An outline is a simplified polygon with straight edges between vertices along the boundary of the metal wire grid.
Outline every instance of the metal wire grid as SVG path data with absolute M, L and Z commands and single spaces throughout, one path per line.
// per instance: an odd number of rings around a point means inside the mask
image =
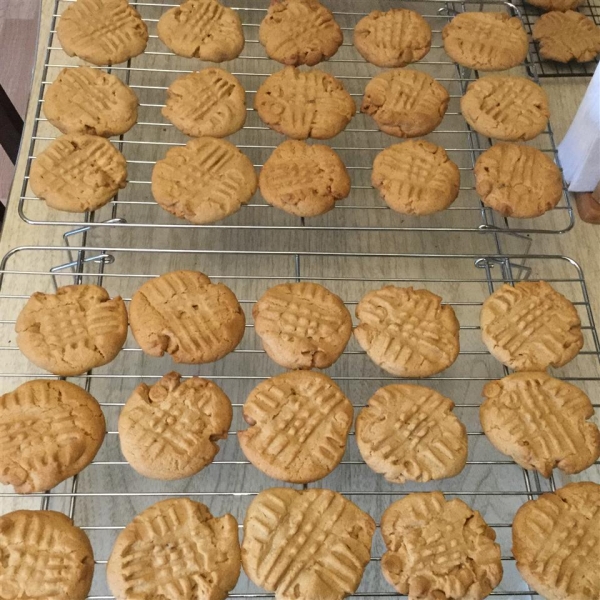
M 469 82 L 478 77 L 478 73 L 459 67 L 444 54 L 440 30 L 453 13 L 460 10 L 479 10 L 482 3 L 450 3 L 437 0 L 421 0 L 405 5 L 425 15 L 434 33 L 432 49 L 425 59 L 413 66 L 434 76 L 446 86 L 451 96 L 449 109 L 440 127 L 426 138 L 446 148 L 461 170 L 461 191 L 458 199 L 447 211 L 426 217 L 407 217 L 390 210 L 371 186 L 370 175 L 372 162 L 378 152 L 398 140 L 380 132 L 370 118 L 358 112 L 346 130 L 328 143 L 339 152 L 351 175 L 352 189 L 350 196 L 327 215 L 305 221 L 268 206 L 258 194 L 236 214 L 216 224 L 197 226 L 171 216 L 154 202 L 150 188 L 151 167 L 171 146 L 184 144 L 188 139 L 162 117 L 160 110 L 164 102 L 166 88 L 178 75 L 210 65 L 199 61 L 175 56 L 158 40 L 155 31 L 158 18 L 172 3 L 132 2 L 139 10 L 150 29 L 150 40 L 146 54 L 108 70 L 130 85 L 140 97 L 141 104 L 137 126 L 114 142 L 129 162 L 129 184 L 112 203 L 92 214 L 72 215 L 47 208 L 44 202 L 36 198 L 27 185 L 32 159 L 58 134 L 42 114 L 44 91 L 62 68 L 81 64 L 78 60 L 69 58 L 62 50 L 55 34 L 57 19 L 71 0 L 57 0 L 44 64 L 32 139 L 23 146 L 29 157 L 19 203 L 20 218 L 31 224 L 75 226 L 87 221 L 92 227 L 180 229 L 184 230 L 267 229 L 339 231 L 483 231 L 525 233 L 561 233 L 570 229 L 575 220 L 567 191 L 557 207 L 542 217 L 528 220 L 506 219 L 482 204 L 474 189 L 473 165 L 480 153 L 493 143 L 472 131 L 461 116 L 459 102 Z M 269 74 L 283 67 L 268 58 L 257 38 L 258 28 L 266 9 L 241 0 L 236 5 L 244 24 L 246 47 L 240 58 L 224 66 L 237 76 L 247 91 L 248 119 L 244 129 L 231 137 L 231 141 L 245 151 L 258 169 L 284 137 L 265 127 L 252 107 L 255 91 Z M 332 59 L 318 66 L 340 78 L 359 105 L 366 83 L 381 70 L 365 62 L 352 45 L 351 34 L 356 22 L 369 11 L 357 0 L 331 0 L 330 5 L 345 34 L 344 44 Z M 555 158 L 556 150 L 552 130 L 550 127 L 532 143 Z M 498 0 L 487 3 L 497 10 L 514 10 Z M 527 72 L 536 79 L 536 65 L 529 59 Z M 370 2 L 369 7 L 390 7 L 393 2 Z
M 525 28 L 530 37 L 530 58 L 537 71 L 537 76 L 541 78 L 548 77 L 569 77 L 592 76 L 598 64 L 598 58 L 584 63 L 580 63 L 573 61 L 565 64 L 544 59 L 540 56 L 537 42 L 533 42 L 532 31 L 533 26 L 543 11 L 521 0 L 519 3 L 519 8 Z M 584 0 L 577 10 L 594 21 L 596 25 L 600 26 L 600 5 L 597 0 Z
M 491 595 L 503 597 L 535 596 L 520 579 L 511 552 L 511 524 L 514 513 L 523 502 L 562 485 L 553 478 L 546 480 L 525 471 L 493 449 L 481 431 L 478 416 L 482 386 L 491 379 L 502 377 L 507 371 L 487 353 L 480 339 L 478 316 L 482 301 L 502 283 L 543 278 L 573 301 L 580 313 L 585 339 L 583 352 L 556 375 L 581 387 L 596 399 L 600 372 L 600 346 L 582 271 L 574 261 L 560 256 L 516 256 L 361 254 L 302 252 L 182 251 L 78 246 L 70 249 L 59 247 L 21 247 L 10 252 L 0 264 L 0 353 L 3 370 L 0 376 L 3 393 L 32 378 L 49 377 L 27 362 L 16 347 L 13 331 L 16 316 L 32 291 L 53 291 L 56 286 L 83 282 L 104 285 L 112 296 L 119 294 L 127 301 L 144 280 L 166 271 L 175 259 L 178 268 L 196 268 L 233 288 L 245 310 L 248 322 L 246 335 L 239 348 L 217 364 L 199 366 L 177 366 L 182 375 L 204 375 L 222 386 L 234 405 L 234 419 L 229 438 L 223 443 L 214 463 L 189 481 L 161 483 L 138 476 L 123 459 L 118 446 L 117 421 L 121 406 L 139 382 L 152 383 L 173 368 L 171 360 L 145 357 L 130 338 L 114 363 L 72 379 L 100 400 L 109 431 L 100 452 L 90 467 L 52 491 L 22 497 L 5 488 L 0 498 L 40 498 L 42 508 L 64 510 L 91 538 L 96 558 L 96 572 L 89 600 L 112 599 L 105 582 L 105 564 L 117 534 L 141 510 L 165 497 L 189 497 L 208 504 L 213 514 L 232 513 L 241 525 L 246 507 L 260 490 L 281 484 L 264 476 L 246 461 L 236 442 L 235 432 L 244 427 L 240 412 L 246 395 L 259 381 L 282 371 L 267 358 L 252 330 L 251 305 L 269 286 L 288 281 L 319 281 L 343 298 L 351 312 L 364 292 L 388 284 L 423 286 L 441 295 L 455 310 L 461 324 L 461 353 L 455 365 L 438 376 L 421 382 L 452 398 L 469 434 L 469 459 L 465 470 L 457 478 L 436 482 L 398 486 L 387 483 L 363 463 L 351 433 L 343 462 L 330 476 L 312 485 L 341 491 L 377 519 L 391 502 L 411 491 L 441 490 L 451 497 L 460 497 L 479 511 L 494 528 L 501 545 L 505 575 L 501 586 Z M 341 359 L 327 371 L 349 396 L 358 411 L 377 388 L 399 380 L 376 368 L 353 339 Z M 398 597 L 384 581 L 378 566 L 384 547 L 378 532 L 374 538 L 373 556 L 356 597 Z M 253 585 L 243 574 L 231 598 L 273 597 Z M 584 473 L 587 479 L 597 478 L 600 470 L 597 465 Z

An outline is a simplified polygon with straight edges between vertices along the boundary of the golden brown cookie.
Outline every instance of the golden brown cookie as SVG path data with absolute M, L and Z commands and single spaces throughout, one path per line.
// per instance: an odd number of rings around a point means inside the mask
M 337 153 L 326 145 L 309 145 L 303 141 L 287 140 L 278 146 L 264 164 L 259 175 L 259 188 L 264 199 L 270 204 L 296 216 L 309 217 L 323 214 L 334 208 L 335 202 L 349 196 L 351 183 L 347 170 Z
M 91 67 L 75 67 L 73 68 L 64 68 L 53 83 L 48 88 L 44 96 L 43 110 L 47 119 L 63 133 L 84 133 L 109 137 L 127 132 L 137 122 L 138 108 L 138 99 L 134 92 L 116 76 Z
M 457 600 L 481 600 L 489 595 L 500 582 L 503 574 L 500 546 L 494 541 L 496 537 L 494 530 L 486 524 L 480 513 L 458 499 L 446 500 L 441 492 L 413 493 L 389 506 L 381 518 L 381 532 L 388 551 L 381 558 L 382 572 L 387 581 L 400 593 L 408 595 L 409 600 L 446 598 Z
M 152 173 L 152 193 L 155 200 L 163 209 L 180 218 L 184 218 L 194 224 L 203 224 L 218 221 L 238 211 L 243 204 L 247 204 L 257 189 L 258 181 L 252 162 L 236 146 L 225 140 L 209 137 L 201 137 L 189 141 L 185 146 L 172 147 L 167 152 L 166 156 L 155 164 Z
M 134 518 L 118 536 L 107 564 L 107 579 L 110 588 L 117 600 L 154 600 L 163 599 L 223 600 L 236 585 L 241 569 L 240 551 L 237 520 L 230 514 L 214 518 L 206 505 L 185 498 L 165 500 L 152 505 Z
M 600 485 L 590 482 L 569 483 L 554 493 L 546 493 L 520 507 L 515 516 L 512 529 L 513 552 L 518 570 L 525 581 L 547 600 L 593 600 L 600 597 L 600 572 L 598 568 L 598 558 L 600 554 Z
M 470 83 L 465 94 L 461 99 L 460 103 L 463 116 L 469 125 L 480 134 L 500 140 L 509 141 L 522 141 L 532 139 L 545 130 L 550 113 L 546 93 L 539 85 L 523 77 L 511 76 L 487 76 Z
M 588 421 L 594 414 L 594 408 L 588 396 L 576 386 L 551 377 L 544 371 L 511 374 L 500 380 L 487 383 L 483 389 L 484 401 L 480 409 L 480 418 L 483 429 L 490 442 L 501 452 L 510 456 L 523 468 L 537 470 L 545 477 L 550 477 L 554 466 L 569 474 L 578 473 L 592 465 L 600 456 L 600 431 L 594 423 Z
M 490 207 L 507 217 L 520 218 L 531 218 L 540 216 L 557 205 L 563 195 L 563 183 L 561 171 L 551 159 L 538 149 L 525 145 L 510 143 L 498 143 L 481 154 L 475 163 L 474 172 L 477 192 L 485 205 Z
M 17 493 L 30 493 L 48 490 L 83 470 L 94 458 L 102 444 L 106 429 L 104 416 L 98 402 L 89 394 L 79 387 L 66 381 L 38 379 L 24 383 L 14 390 L 0 397 L 0 482 L 6 485 L 12 485 Z
M 118 427 L 121 450 L 128 463 L 139 473 L 152 479 L 173 480 L 188 477 L 197 473 L 213 461 L 219 450 L 216 440 L 226 439 L 232 419 L 232 408 L 229 399 L 217 385 L 205 379 L 194 377 L 181 381 L 178 373 L 170 372 L 152 386 L 142 383 L 134 391 L 127 401 L 119 416 Z
M 452 60 L 466 67 L 483 71 L 495 71 L 509 69 L 523 63 L 526 59 L 529 45 L 527 36 L 520 17 L 511 17 L 505 12 L 464 12 L 456 15 L 442 30 L 442 35 L 445 51 Z
M 242 545 L 242 561 L 245 572 L 254 583 L 269 591 L 274 591 L 276 600 L 311 598 L 322 600 L 341 600 L 355 591 L 359 586 L 365 566 L 369 563 L 372 538 L 375 531 L 375 524 L 372 518 L 340 494 L 326 489 L 297 490 L 290 488 L 270 488 L 259 493 L 249 506 L 244 521 L 244 537 Z
M 372 360 L 384 370 L 396 376 L 416 378 L 427 377 L 439 373 L 453 364 L 459 353 L 459 323 L 451 306 L 443 305 L 440 297 L 424 289 L 402 288 L 390 285 L 368 293 L 361 299 L 356 308 L 356 315 L 360 323 L 354 330 L 354 335 L 361 346 Z
M 176 54 L 185 57 L 193 57 L 212 62 L 220 62 L 232 60 L 238 57 L 244 46 L 244 35 L 240 19 L 236 11 L 221 4 L 216 0 L 186 0 L 180 4 L 166 11 L 161 17 L 157 25 L 158 36 L 163 43 Z
M 336 53 L 343 40 L 343 35 L 331 12 L 317 0 L 279 0 L 271 3 L 266 15 L 259 28 L 259 41 L 264 47 L 269 57 L 286 65 L 307 65 L 311 66 L 328 59 Z
M 424 140 L 409 140 L 402 143 L 389 146 L 377 155 L 374 162 L 371 180 L 373 186 L 377 189 L 390 208 L 403 214 L 418 215 L 428 215 L 445 209 L 452 204 L 458 195 L 460 184 L 460 172 L 455 163 L 450 160 L 443 148 Z
M 423 386 L 404 384 L 394 384 L 379 389 L 369 400 L 367 406 L 360 411 L 356 421 L 356 441 L 361 454 L 368 466 L 392 483 L 404 483 L 408 480 L 422 482 L 456 476 L 462 471 L 466 463 L 468 448 L 466 428 L 453 413 L 454 403 L 434 390 Z
M 542 58 L 564 63 L 574 60 L 578 62 L 593 61 L 600 52 L 600 28 L 588 17 L 576 11 L 569 10 L 565 12 L 554 11 L 543 14 L 535 22 L 532 29 L 533 39 L 539 42 L 539 51 Z
M 42 152 L 36 157 L 31 166 L 30 179 L 31 188 L 35 195 L 42 199 L 52 208 L 70 212 L 79 212 L 93 211 L 105 205 L 117 194 L 118 190 L 125 187 L 127 176 L 127 164 L 123 155 L 105 138 L 83 134 L 67 134 L 56 139 Z
M 582 4 L 583 0 L 525 0 L 526 3 L 547 11 L 562 11 L 573 10 Z
M 372 116 L 381 131 L 397 137 L 417 137 L 431 133 L 442 121 L 448 106 L 449 96 L 447 89 L 426 73 L 410 69 L 398 69 L 378 74 L 367 84 L 360 111 Z
M 570 301 L 544 281 L 535 282 L 523 281 L 514 285 L 504 284 L 483 303 L 480 315 L 480 323 L 483 341 L 492 355 L 505 365 L 517 371 L 535 371 L 544 370 L 550 366 L 560 367 L 572 360 L 579 352 L 583 345 L 583 338 L 580 319 L 576 309 Z
M 168 87 L 166 104 L 161 113 L 181 131 L 187 135 L 195 137 L 210 136 L 219 138 L 229 136 L 243 127 L 246 117 L 245 91 L 236 77 L 221 69 L 215 68 L 208 68 L 179 77 Z
M 383 12 L 375 10 L 360 20 L 354 30 L 354 44 L 358 51 L 367 61 L 380 67 L 402 67 L 410 63 L 420 60 L 429 52 L 431 45 L 431 28 L 425 19 L 418 13 L 412 10 L 398 8 Z
M 94 568 L 94 558 L 91 544 L 86 534 L 72 523 L 71 519 L 59 512 L 36 510 L 20 510 L 0 516 L 0 592 L 4 599 L 85 600 L 91 587 Z
M 57 27 L 57 34 L 64 51 L 70 56 L 76 56 L 96 65 L 111 65 L 124 62 L 143 53 L 148 42 L 148 29 L 138 12 L 125 0 L 79 0 L 68 6 L 59 19 Z
M 294 139 L 305 139 L 309 137 L 317 139 L 327 139 L 335 136 L 345 128 L 355 114 L 356 108 L 354 101 L 340 81 L 331 75 L 319 70 L 301 71 L 293 67 L 289 66 L 268 77 L 259 88 L 255 97 L 254 105 L 260 117 L 269 127 Z
M 81 375 L 89 370 L 109 363 L 117 356 L 126 340 L 128 320 L 125 304 L 120 297 L 110 298 L 107 291 L 100 286 L 83 284 L 62 287 L 54 294 L 36 292 L 31 296 L 18 316 L 15 328 L 19 349 L 35 365 L 56 375 L 73 376 Z
M 223 284 L 213 284 L 205 274 L 194 271 L 173 271 L 146 282 L 133 295 L 130 306 L 130 322 L 133 335 L 144 352 L 152 356 L 163 356 L 165 352 L 171 355 L 176 363 L 201 364 L 218 360 L 234 350 L 244 336 L 245 316 L 233 292 Z
M 261 339 L 266 352 L 277 364 L 289 369 L 328 368 L 339 358 L 350 338 L 352 331 L 352 320 L 350 314 L 340 298 L 319 284 L 308 282 L 281 284 L 271 288 L 254 304 L 253 313 L 256 333 Z
M 345 452 L 347 436 L 353 421 L 353 406 L 333 380 L 321 373 L 306 371 L 290 371 L 263 381 L 250 393 L 243 407 L 243 415 L 250 428 L 237 432 L 240 446 L 249 461 L 261 471 L 273 478 L 294 483 L 307 483 L 323 478 L 334 470 L 340 462 Z

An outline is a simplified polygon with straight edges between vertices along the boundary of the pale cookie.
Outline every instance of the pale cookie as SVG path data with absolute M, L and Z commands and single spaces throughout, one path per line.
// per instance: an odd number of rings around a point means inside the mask
M 533 39 L 539 42 L 539 51 L 542 58 L 564 63 L 574 60 L 578 62 L 593 61 L 600 52 L 600 28 L 588 17 L 578 12 L 570 10 L 566 12 L 553 11 L 542 15 L 534 24 L 532 30 Z
M 361 299 L 356 308 L 356 315 L 360 323 L 354 330 L 354 334 L 360 345 L 374 362 L 386 371 L 396 376 L 415 378 L 427 377 L 439 373 L 453 364 L 459 353 L 459 323 L 451 306 L 443 305 L 440 297 L 424 289 L 401 288 L 390 285 L 368 293 Z
M 186 145 L 170 148 L 164 159 L 157 161 L 152 171 L 151 186 L 153 197 L 162 208 L 179 218 L 183 218 L 195 224 L 213 223 L 235 213 L 252 198 L 259 184 L 252 162 L 236 146 L 225 140 L 209 137 L 201 137 L 189 141 Z
M 291 214 L 302 217 L 310 217 L 323 214 L 333 209 L 336 201 L 346 198 L 350 194 L 351 181 L 345 166 L 336 152 L 327 146 L 321 145 L 309 145 L 302 141 L 288 140 L 278 146 L 264 164 L 259 175 L 259 188 L 264 199 L 270 204 Z
M 353 407 L 336 383 L 325 375 L 318 372 L 292 371 L 271 378 L 261 383 L 250 393 L 243 407 L 243 417 L 250 427 L 237 433 L 240 446 L 249 461 L 261 471 L 273 478 L 294 483 L 307 483 L 321 479 L 333 471 L 341 461 L 346 448 L 346 441 L 353 419 Z
M 33 160 L 30 173 L 30 185 L 34 194 L 45 201 L 47 205 L 58 210 L 81 213 L 96 210 L 106 204 L 117 194 L 118 190 L 125 187 L 127 176 L 127 164 L 123 155 L 105 138 L 83 134 L 67 134 L 56 139 Z
M 253 307 L 253 313 L 256 334 L 261 338 L 266 353 L 278 364 L 289 369 L 310 369 L 315 367 L 321 369 L 331 366 L 341 355 L 352 334 L 352 320 L 350 314 L 340 298 L 319 284 L 308 282 L 282 284 L 269 288 Z
M 254 583 L 275 594 L 276 600 L 296 600 L 300 599 L 341 600 L 355 591 L 359 586 L 364 570 L 370 559 L 372 538 L 375 531 L 375 523 L 371 517 L 338 493 L 325 489 L 296 490 L 291 488 L 270 488 L 259 493 L 247 510 L 244 522 L 244 537 L 242 545 L 242 561 L 245 572 Z
M 244 46 L 244 35 L 240 19 L 236 11 L 221 4 L 216 0 L 186 0 L 182 3 L 168 10 L 161 16 L 157 25 L 158 36 L 163 43 L 176 54 L 185 57 L 193 57 L 212 62 L 220 62 L 232 60 L 238 57 Z
M 480 513 L 458 499 L 447 501 L 440 491 L 429 493 L 413 493 L 389 506 L 383 514 L 381 521 L 381 532 L 388 551 L 381 558 L 381 566 L 384 577 L 399 593 L 408 595 L 409 600 L 436 600 L 442 598 L 450 600 L 481 600 L 489 595 L 502 579 L 501 547 L 495 542 L 495 531 L 486 524 Z
M 443 148 L 424 140 L 411 140 L 390 146 L 377 155 L 374 162 L 371 180 L 373 185 L 379 192 L 390 208 L 403 214 L 416 215 L 428 215 L 445 209 L 452 204 L 458 195 L 460 184 L 460 172 L 455 163 L 450 160 Z
M 510 143 L 498 143 L 481 154 L 475 163 L 474 170 L 476 189 L 483 203 L 507 217 L 518 218 L 532 218 L 540 216 L 557 205 L 563 195 L 563 181 L 560 169 L 548 156 L 539 150 L 530 146 Z
M 202 364 L 219 360 L 236 348 L 243 336 L 245 329 L 245 316 L 233 292 L 225 284 L 213 284 L 208 277 L 200 272 L 183 270 L 167 273 L 144 284 L 133 295 L 130 306 L 130 321 L 133 335 L 144 352 L 152 356 L 161 357 L 166 351 L 176 363 Z
M 573 10 L 582 4 L 583 0 L 525 0 L 526 3 L 537 7 L 546 11 L 562 11 Z
M 63 133 L 84 133 L 109 137 L 127 132 L 137 121 L 139 101 L 135 93 L 116 76 L 88 67 L 76 67 L 72 68 L 64 68 L 53 83 L 48 88 L 44 96 L 43 110 L 48 121 Z
M 162 110 L 162 114 L 181 131 L 187 135 L 195 137 L 210 136 L 219 138 L 229 136 L 243 127 L 246 117 L 245 91 L 236 77 L 221 69 L 209 68 L 201 71 L 184 75 L 176 79 L 168 88 L 166 104 Z
M 442 30 L 442 37 L 445 51 L 452 60 L 463 66 L 473 69 L 484 71 L 498 71 L 512 68 L 524 62 L 527 56 L 529 44 L 526 32 L 519 17 L 510 17 L 506 12 L 465 12 L 457 14 Z
M 578 473 L 592 465 L 600 456 L 600 431 L 594 423 L 588 421 L 594 414 L 594 409 L 588 396 L 576 386 L 551 377 L 544 371 L 511 374 L 500 380 L 487 383 L 482 390 L 486 399 L 480 407 L 480 420 L 487 438 L 499 451 L 510 456 L 523 468 L 537 470 L 545 477 L 550 477 L 554 466 L 569 474 Z
M 361 55 L 369 62 L 380 67 L 396 68 L 421 60 L 429 51 L 431 47 L 431 28 L 425 19 L 418 13 L 412 10 L 396 8 L 385 12 L 373 11 L 358 22 L 354 30 L 354 45 Z
M 92 461 L 102 444 L 106 429 L 104 416 L 98 402 L 89 394 L 79 387 L 66 381 L 37 379 L 23 384 L 11 392 L 0 397 L 0 482 L 6 485 L 12 485 L 17 493 L 41 492 L 52 489 L 61 482 L 79 473 Z
M 223 600 L 236 585 L 241 569 L 240 549 L 238 537 L 238 523 L 230 513 L 220 517 L 213 517 L 206 505 L 185 498 L 163 500 L 151 506 L 135 517 L 118 536 L 107 563 L 107 580 L 111 591 L 117 600 Z
M 523 77 L 511 76 L 487 76 L 470 83 L 465 94 L 461 99 L 460 104 L 463 116 L 469 125 L 477 132 L 485 136 L 506 141 L 520 141 L 533 139 L 547 128 L 549 113 L 548 99 L 545 91 L 537 84 Z
M 0 516 L 0 592 L 2 599 L 85 600 L 91 587 L 94 568 L 94 558 L 91 544 L 86 534 L 72 523 L 71 519 L 59 512 L 36 510 L 20 510 Z
M 317 0 L 279 0 L 271 3 L 267 13 L 259 28 L 259 41 L 264 46 L 268 56 L 277 61 L 287 65 L 306 65 L 311 66 L 328 59 L 336 53 L 343 40 L 343 35 L 331 12 Z
M 544 370 L 550 366 L 561 367 L 573 359 L 583 347 L 583 338 L 580 319 L 577 310 L 570 301 L 544 281 L 535 282 L 523 281 L 514 285 L 504 284 L 483 302 L 480 317 L 480 323 L 483 341 L 492 355 L 508 367 L 517 371 L 535 371 Z
M 327 139 L 336 136 L 348 125 L 356 111 L 356 104 L 341 82 L 331 75 L 319 70 L 301 71 L 289 65 L 282 70 L 269 76 L 259 88 L 255 96 L 254 106 L 260 117 L 269 127 L 294 139 L 305 139 L 309 137 L 317 139 Z
M 368 466 L 391 482 L 400 484 L 409 481 L 425 482 L 456 476 L 462 471 L 466 463 L 468 448 L 466 428 L 453 413 L 454 403 L 434 390 L 420 385 L 396 384 L 380 388 L 369 400 L 367 406 L 360 411 L 356 421 L 356 441 L 361 454 Z
M 107 291 L 100 286 L 83 284 L 62 287 L 54 294 L 36 292 L 31 296 L 18 316 L 16 323 L 17 344 L 22 353 L 35 365 L 54 374 L 67 377 L 80 375 L 94 368 L 108 364 L 117 356 L 126 340 L 128 327 L 127 310 L 121 297 L 110 298 Z
M 372 116 L 381 131 L 397 137 L 418 137 L 430 133 L 442 122 L 449 103 L 449 95 L 446 89 L 428 74 L 423 72 L 409 69 L 398 69 L 378 74 L 367 84 L 360 111 Z
M 518 570 L 525 581 L 547 600 L 595 600 L 600 597 L 600 571 L 597 566 L 600 553 L 600 485 L 590 482 L 569 483 L 554 493 L 546 493 L 520 507 L 515 516 L 512 528 L 512 548 Z
M 142 383 L 134 391 L 127 401 L 119 416 L 118 427 L 121 450 L 131 467 L 146 477 L 163 480 L 181 479 L 196 474 L 213 461 L 219 450 L 216 440 L 226 438 L 232 419 L 232 408 L 229 399 L 217 385 L 205 379 L 194 377 L 181 382 L 179 373 L 171 372 L 152 386 Z
M 70 56 L 76 56 L 96 65 L 111 65 L 124 62 L 143 53 L 148 41 L 148 29 L 138 12 L 125 0 L 78 0 L 73 4 L 69 5 L 58 20 L 57 34 L 64 51 Z

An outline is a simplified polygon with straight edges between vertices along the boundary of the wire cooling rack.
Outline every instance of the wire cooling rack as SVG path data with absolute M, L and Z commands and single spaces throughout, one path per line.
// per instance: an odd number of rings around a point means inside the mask
M 544 59 L 540 56 L 537 43 L 532 40 L 532 29 L 538 17 L 545 12 L 523 1 L 525 0 L 520 0 L 518 7 L 521 13 L 523 22 L 527 32 L 530 37 L 530 61 L 535 67 L 538 78 L 551 77 L 569 77 L 592 76 L 598 64 L 598 58 L 584 63 L 579 63 L 572 61 L 565 64 Z M 584 0 L 577 10 L 586 16 L 592 19 L 596 25 L 600 26 L 600 5 L 597 0 Z
M 137 126 L 114 142 L 128 161 L 129 183 L 113 202 L 92 214 L 75 215 L 50 209 L 32 193 L 28 185 L 31 162 L 59 133 L 45 119 L 42 109 L 45 90 L 55 79 L 62 68 L 82 64 L 78 59 L 69 58 L 62 50 L 55 32 L 58 18 L 72 0 L 56 0 L 44 65 L 32 138 L 23 146 L 28 155 L 28 162 L 20 196 L 19 214 L 27 223 L 76 227 L 85 221 L 95 228 L 107 227 L 129 230 L 136 228 L 203 230 L 239 230 L 246 229 L 342 231 L 481 231 L 527 233 L 537 232 L 560 233 L 570 229 L 574 222 L 573 210 L 566 190 L 558 206 L 544 216 L 528 220 L 507 219 L 482 204 L 474 188 L 473 165 L 479 154 L 491 145 L 492 141 L 473 132 L 462 117 L 459 102 L 469 82 L 477 78 L 479 73 L 457 66 L 443 51 L 441 30 L 455 12 L 466 10 L 480 10 L 483 5 L 494 10 L 516 12 L 514 7 L 498 0 L 483 3 L 443 2 L 439 0 L 424 0 L 401 4 L 422 13 L 433 29 L 432 49 L 424 59 L 412 66 L 437 78 L 450 92 L 450 104 L 444 121 L 427 139 L 444 147 L 461 172 L 461 190 L 458 199 L 448 210 L 427 217 L 408 217 L 389 210 L 370 182 L 372 161 L 380 150 L 400 140 L 379 132 L 371 118 L 358 112 L 345 131 L 326 143 L 336 149 L 347 166 L 352 180 L 352 194 L 327 215 L 305 220 L 287 214 L 266 204 L 258 192 L 250 203 L 236 214 L 216 224 L 199 226 L 177 218 L 162 210 L 153 200 L 150 187 L 152 167 L 172 146 L 185 144 L 188 138 L 176 130 L 161 114 L 167 88 L 177 76 L 211 65 L 197 60 L 174 56 L 156 37 L 156 24 L 161 14 L 176 2 L 132 1 L 149 27 L 150 37 L 147 52 L 129 62 L 107 69 L 133 88 L 141 102 Z M 252 159 L 257 170 L 285 137 L 265 127 L 253 109 L 254 93 L 268 75 L 283 67 L 268 58 L 258 40 L 258 27 L 265 14 L 267 1 L 231 0 L 228 4 L 238 9 L 244 28 L 246 45 L 241 57 L 222 66 L 237 76 L 247 92 L 248 116 L 245 128 L 229 138 Z M 358 20 L 372 9 L 398 6 L 393 1 L 330 0 L 329 4 L 344 32 L 344 44 L 332 59 L 317 66 L 339 77 L 360 107 L 365 85 L 381 70 L 365 62 L 352 45 L 352 32 Z M 557 153 L 551 126 L 531 143 L 554 158 Z M 537 64 L 529 56 L 526 67 L 514 70 L 537 79 Z
M 342 297 L 352 314 L 362 294 L 386 284 L 424 287 L 440 295 L 453 307 L 460 322 L 461 352 L 454 366 L 437 376 L 420 382 L 455 400 L 457 414 L 468 429 L 469 453 L 466 469 L 456 478 L 425 484 L 392 485 L 370 470 L 362 460 L 351 432 L 343 461 L 333 473 L 313 486 L 339 490 L 379 521 L 384 508 L 409 492 L 440 489 L 450 497 L 459 497 L 478 510 L 498 534 L 505 574 L 502 583 L 492 595 L 507 598 L 534 595 L 518 575 L 511 552 L 511 523 L 516 510 L 526 501 L 565 483 L 553 478 L 547 480 L 521 469 L 507 457 L 497 452 L 482 434 L 478 417 L 482 386 L 488 381 L 501 377 L 508 372 L 488 354 L 481 340 L 478 323 L 481 302 L 502 283 L 544 278 L 574 303 L 581 317 L 585 341 L 583 350 L 573 361 L 553 374 L 581 387 L 593 398 L 596 412 L 600 371 L 600 347 L 582 271 L 574 261 L 560 256 L 424 255 L 349 253 L 132 249 L 82 246 L 78 247 L 22 247 L 12 250 L 0 263 L 0 380 L 3 393 L 30 379 L 49 376 L 30 364 L 15 346 L 14 325 L 18 313 L 33 291 L 53 292 L 57 286 L 83 282 L 103 285 L 112 296 L 119 294 L 127 301 L 145 280 L 176 267 L 202 270 L 215 281 L 226 283 L 236 294 L 247 316 L 247 329 L 240 347 L 221 361 L 209 365 L 176 367 L 185 376 L 198 375 L 213 379 L 229 395 L 235 409 L 232 428 L 213 464 L 188 480 L 162 483 L 141 477 L 130 468 L 118 450 L 117 416 L 129 394 L 142 381 L 152 383 L 174 368 L 170 358 L 160 359 L 144 356 L 130 336 L 118 357 L 110 364 L 69 380 L 83 387 L 101 402 L 109 432 L 95 461 L 80 474 L 47 493 L 18 496 L 7 487 L 0 491 L 1 500 L 40 501 L 39 507 L 65 511 L 91 537 L 97 566 L 89 600 L 112 599 L 105 581 L 105 565 L 118 532 L 143 509 L 165 497 L 188 497 L 207 504 L 216 516 L 230 511 L 241 525 L 248 504 L 262 488 L 284 485 L 263 475 L 246 461 L 236 441 L 236 431 L 244 427 L 240 409 L 250 390 L 262 380 L 283 371 L 266 356 L 253 330 L 252 305 L 268 287 L 283 282 L 318 281 Z M 379 387 L 398 381 L 375 366 L 353 339 L 339 361 L 326 371 L 342 388 L 358 411 Z M 356 596 L 365 598 L 398 597 L 382 577 L 378 563 L 385 548 L 377 530 L 369 565 Z M 257 588 L 242 574 L 232 598 L 264 598 L 273 596 Z M 582 475 L 600 481 L 597 464 Z

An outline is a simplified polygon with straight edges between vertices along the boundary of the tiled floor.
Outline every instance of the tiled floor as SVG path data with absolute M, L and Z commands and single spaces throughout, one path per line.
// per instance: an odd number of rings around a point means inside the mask
M 19 112 L 24 115 L 30 90 L 31 74 L 34 62 L 35 48 L 38 26 L 38 18 L 40 4 L 38 0 L 0 0 L 0 67 L 0 83 L 4 88 Z M 12 180 L 13 174 L 13 166 L 1 148 L 0 151 L 0 202 L 5 203 Z

